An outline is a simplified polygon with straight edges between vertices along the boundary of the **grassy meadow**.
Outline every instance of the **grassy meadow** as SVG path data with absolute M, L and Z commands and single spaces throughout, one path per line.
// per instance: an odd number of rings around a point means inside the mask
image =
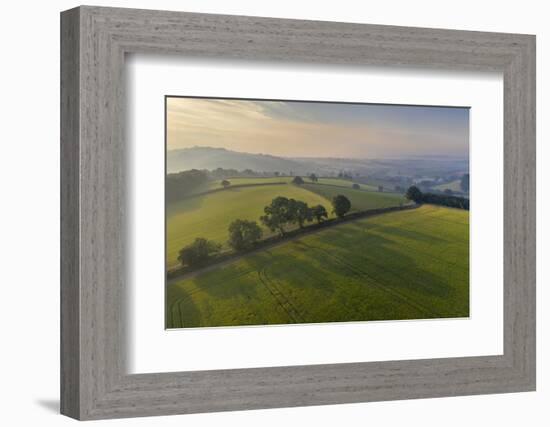
M 323 197 L 291 184 L 228 188 L 224 190 L 194 197 L 187 198 L 167 206 L 166 226 L 167 230 L 167 264 L 169 269 L 177 264 L 177 256 L 179 249 L 190 243 L 198 237 L 204 237 L 226 246 L 229 224 L 237 218 L 257 221 L 262 214 L 264 206 L 270 203 L 273 198 L 281 196 L 303 200 L 312 205 L 325 203 L 329 207 L 328 201 Z M 269 235 L 269 230 L 264 229 L 264 234 Z
M 298 323 L 467 317 L 469 313 L 469 212 L 440 206 L 424 205 L 415 209 L 384 214 L 345 223 L 294 239 L 271 248 L 246 255 L 213 269 L 206 269 L 169 282 L 166 292 L 166 324 L 167 328 L 281 324 Z M 218 225 L 221 220 L 216 212 L 232 212 L 233 203 L 249 204 L 257 200 L 259 208 L 271 196 L 270 189 L 279 194 L 283 188 L 295 197 L 310 197 L 311 203 L 325 203 L 329 193 L 289 185 L 248 188 L 244 191 L 213 193 L 218 196 L 197 201 L 189 200 L 181 206 L 169 207 L 175 211 L 168 216 L 168 241 L 172 241 L 172 233 L 181 233 L 183 229 L 194 230 L 211 233 L 211 238 L 223 239 L 224 226 Z M 377 199 L 371 203 L 387 203 L 387 199 Z M 234 213 L 243 216 L 237 207 Z
M 351 212 L 372 209 L 384 208 L 408 203 L 402 194 L 377 192 L 369 190 L 355 190 L 350 187 L 339 186 L 332 184 L 327 185 L 320 183 L 304 183 L 302 187 L 323 197 L 329 201 L 335 196 L 340 194 L 346 196 L 351 202 Z
M 167 205 L 166 218 L 166 230 L 167 234 L 166 255 L 167 269 L 178 266 L 177 256 L 180 249 L 194 241 L 198 237 L 203 237 L 221 244 L 227 250 L 227 232 L 229 224 L 236 219 L 241 219 L 257 221 L 263 213 L 263 208 L 278 196 L 301 200 L 312 206 L 319 204 L 325 206 L 331 217 L 331 198 L 337 194 L 344 194 L 352 201 L 352 211 L 395 206 L 404 202 L 402 195 L 369 191 L 369 186 L 365 186 L 360 190 L 351 189 L 352 183 L 346 180 L 327 178 L 320 178 L 317 184 L 308 183 L 297 185 L 291 184 L 292 177 L 272 177 L 268 178 L 230 178 L 231 186 L 220 191 L 191 196 Z M 220 181 L 213 181 L 202 187 L 204 191 L 221 189 Z M 263 227 L 264 237 L 272 235 L 271 231 Z M 253 184 L 271 184 L 256 186 Z

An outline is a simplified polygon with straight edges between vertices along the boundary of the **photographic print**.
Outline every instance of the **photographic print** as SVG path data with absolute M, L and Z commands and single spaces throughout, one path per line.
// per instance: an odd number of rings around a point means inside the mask
M 166 329 L 189 328 L 453 318 L 469 317 L 469 107 L 450 107 L 331 102 L 165 96 L 166 167 L 165 194 L 166 287 L 165 296 Z

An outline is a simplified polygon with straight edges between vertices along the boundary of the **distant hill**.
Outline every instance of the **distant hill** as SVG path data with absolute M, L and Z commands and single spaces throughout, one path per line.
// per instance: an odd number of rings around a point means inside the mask
M 254 171 L 269 172 L 279 172 L 287 174 L 291 171 L 296 174 L 303 174 L 310 170 L 306 167 L 303 162 L 269 155 L 245 153 L 227 150 L 222 148 L 202 147 L 193 147 L 184 149 L 170 150 L 167 153 L 167 172 L 172 173 L 192 169 L 205 169 L 212 170 L 218 168 L 242 170 L 249 169 Z
M 262 154 L 256 154 L 232 151 L 223 148 L 205 147 L 192 147 L 183 149 L 171 150 L 167 151 L 167 173 L 173 173 L 193 169 L 202 169 L 213 170 L 219 168 L 242 171 L 247 169 L 257 172 L 265 172 L 269 173 L 278 172 L 285 175 L 307 175 L 311 173 L 326 176 L 334 176 L 343 171 L 355 176 L 369 176 L 373 177 L 398 176 L 420 177 L 425 176 L 460 176 L 469 170 L 469 159 L 449 157 L 437 157 L 417 158 L 413 157 L 398 159 L 325 158 L 303 157 L 291 158 Z

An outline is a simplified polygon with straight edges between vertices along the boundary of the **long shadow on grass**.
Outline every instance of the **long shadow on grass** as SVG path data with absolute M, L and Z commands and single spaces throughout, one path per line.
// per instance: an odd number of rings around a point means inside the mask
M 167 203 L 166 208 L 166 215 L 168 219 L 171 216 L 184 213 L 188 213 L 201 208 L 206 197 L 215 197 L 229 193 L 237 193 L 241 192 L 242 188 L 236 187 L 234 188 L 230 187 L 225 189 L 217 189 L 211 193 L 197 194 L 190 195 L 180 200 Z
M 406 239 L 433 244 L 440 244 L 447 243 L 449 240 L 433 234 L 427 234 L 421 231 L 417 231 L 413 229 L 382 223 L 378 223 L 367 221 L 354 223 L 346 230 L 342 230 L 342 234 L 347 234 L 361 232 L 375 231 L 378 233 L 382 233 L 400 239 L 404 238 Z M 414 227 L 414 223 L 405 223 L 404 226 L 409 227 Z M 341 231 L 335 228 L 334 232 L 339 232 Z
M 197 327 L 201 325 L 201 313 L 194 301 L 192 293 L 180 286 L 175 285 L 167 288 L 167 297 L 165 309 L 165 324 L 167 328 Z
M 195 196 L 177 201 L 166 203 L 166 217 L 168 220 L 172 216 L 180 214 L 188 213 L 201 208 L 203 204 L 204 198 L 206 196 Z
M 440 261 L 431 259 L 429 255 L 425 255 L 423 260 L 427 265 L 419 265 L 418 258 L 408 255 L 405 243 L 401 246 L 393 240 L 380 236 L 379 232 L 393 235 L 398 237 L 402 235 L 398 227 L 377 227 L 370 232 L 361 225 L 352 223 L 352 227 L 341 227 L 325 233 L 320 233 L 311 239 L 313 245 L 318 242 L 318 250 L 323 251 L 328 258 L 332 257 L 349 267 L 353 267 L 376 280 L 385 286 L 390 286 L 416 293 L 420 296 L 428 296 L 445 300 L 453 297 L 456 291 L 451 284 L 452 276 L 452 271 L 448 271 L 448 276 L 434 273 L 429 270 L 429 264 Z M 404 234 L 409 239 L 432 244 L 446 241 L 438 238 L 411 231 Z M 469 302 L 466 296 L 466 307 Z
M 209 297 L 216 299 L 226 299 L 235 298 L 240 303 L 247 300 L 254 301 L 258 298 L 265 298 L 265 279 L 270 280 L 269 286 L 274 287 L 290 302 L 282 304 L 300 313 L 305 322 L 318 321 L 309 317 L 307 307 L 313 303 L 303 300 L 316 297 L 321 305 L 335 296 L 334 301 L 346 301 L 347 307 L 342 306 L 342 312 L 331 310 L 335 317 L 324 321 L 343 320 L 359 320 L 353 300 L 359 301 L 362 295 L 369 295 L 369 287 L 375 287 L 378 292 L 383 292 L 387 299 L 395 301 L 395 306 L 387 308 L 392 317 L 379 316 L 375 319 L 458 317 L 468 316 L 468 283 L 457 283 L 450 266 L 448 272 L 431 272 L 430 265 L 436 261 L 430 258 L 430 254 L 406 254 L 409 249 L 379 233 L 398 237 L 405 235 L 404 241 L 413 240 L 429 243 L 441 242 L 442 239 L 414 231 L 404 233 L 397 227 L 378 227 L 372 230 L 362 224 L 350 224 L 321 232 L 270 250 L 242 258 L 235 265 L 225 266 L 194 278 L 194 284 Z M 416 311 L 417 315 L 399 315 L 399 306 L 408 313 Z M 372 320 L 366 312 L 363 320 Z
M 243 297 L 247 299 L 256 297 L 257 291 L 255 287 L 257 280 L 255 274 L 263 264 L 269 260 L 267 252 L 256 254 L 246 258 L 251 258 L 254 262 L 243 263 L 244 258 L 236 261 L 234 264 L 226 265 L 219 268 L 194 277 L 192 281 L 197 288 L 196 292 L 202 291 L 215 298 L 226 299 L 238 297 Z

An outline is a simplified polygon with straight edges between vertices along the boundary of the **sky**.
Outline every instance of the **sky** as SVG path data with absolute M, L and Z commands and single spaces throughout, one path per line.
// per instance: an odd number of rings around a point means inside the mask
M 469 108 L 461 108 L 362 104 L 216 99 L 169 97 L 167 101 L 167 150 L 201 146 L 208 146 L 242 152 L 268 154 L 287 157 L 381 158 L 420 156 L 454 156 L 467 158 L 469 150 Z

